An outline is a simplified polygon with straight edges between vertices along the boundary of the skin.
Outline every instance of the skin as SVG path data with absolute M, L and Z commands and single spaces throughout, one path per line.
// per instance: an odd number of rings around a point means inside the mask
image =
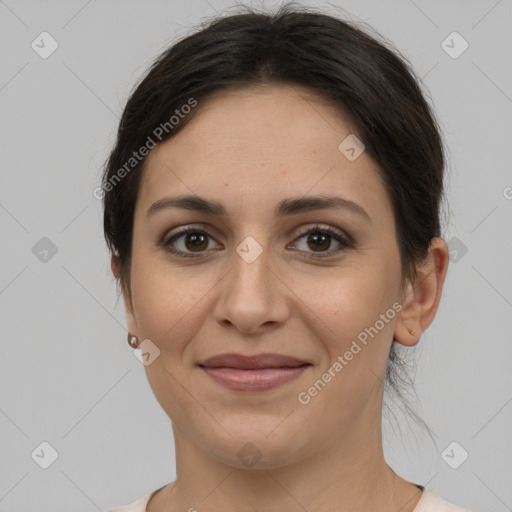
M 337 148 L 342 140 L 353 131 L 345 116 L 307 88 L 276 85 L 258 89 L 248 88 L 219 93 L 201 104 L 189 124 L 172 138 L 154 148 L 148 156 L 135 210 L 130 288 L 124 296 L 129 330 L 141 340 L 150 339 L 161 353 L 145 370 L 153 392 L 172 422 L 175 440 L 177 480 L 154 495 L 147 507 L 148 512 L 199 511 L 335 511 L 372 510 L 411 512 L 422 495 L 419 489 L 396 474 L 384 461 L 381 434 L 381 415 L 385 370 L 393 336 L 403 345 L 415 345 L 436 314 L 448 263 L 448 250 L 442 238 L 433 238 L 427 259 L 418 269 L 418 278 L 401 289 L 401 270 L 392 205 L 373 160 L 364 152 L 351 162 Z M 269 391 L 250 393 L 229 390 L 212 381 L 196 364 L 202 359 L 225 352 L 247 353 L 274 352 L 298 357 L 313 364 L 298 379 Z M 397 301 L 403 308 L 306 406 L 297 401 L 298 393 L 308 390 L 365 329 L 376 322 Z M 370 221 L 348 209 L 330 208 L 276 217 L 273 208 L 284 198 L 335 194 L 358 204 L 368 213 Z M 224 217 L 177 208 L 164 209 L 145 219 L 148 208 L 160 198 L 192 193 L 221 203 L 227 211 Z M 174 248 L 193 255 L 184 259 L 167 252 L 163 245 L 179 226 L 190 225 L 210 235 L 198 251 L 186 234 L 174 242 Z M 307 237 L 317 223 L 349 235 L 356 245 L 347 248 L 332 237 L 319 247 Z M 234 250 L 249 235 L 259 243 L 263 252 L 250 264 Z M 249 469 L 236 454 L 248 442 L 252 442 L 262 458 Z M 114 255 L 111 269 L 119 279 L 119 263 Z

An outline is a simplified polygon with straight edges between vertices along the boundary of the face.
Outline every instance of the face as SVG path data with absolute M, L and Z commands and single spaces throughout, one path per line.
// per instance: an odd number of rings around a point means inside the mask
M 233 466 L 245 467 L 238 453 L 249 441 L 260 458 L 259 467 L 271 468 L 330 450 L 343 455 L 353 448 L 347 440 L 367 439 L 381 414 L 382 383 L 400 305 L 400 261 L 391 202 L 372 160 L 364 151 L 355 160 L 339 149 L 340 143 L 354 131 L 346 119 L 334 108 L 305 88 L 275 85 L 262 90 L 247 89 L 224 92 L 198 105 L 195 117 L 179 134 L 152 150 L 148 157 L 135 211 L 131 273 L 132 309 L 126 309 L 130 331 L 158 348 L 160 354 L 145 368 L 151 388 L 179 435 L 207 455 Z M 264 370 L 230 369 L 229 361 L 220 365 L 225 369 L 207 370 L 199 365 L 209 358 L 226 353 L 250 356 L 269 353 L 296 358 L 307 364 L 301 367 Z M 190 201 L 172 205 L 164 200 L 186 195 L 201 196 L 203 208 Z M 337 197 L 330 205 L 306 200 L 312 198 Z M 203 207 L 213 201 L 216 208 Z

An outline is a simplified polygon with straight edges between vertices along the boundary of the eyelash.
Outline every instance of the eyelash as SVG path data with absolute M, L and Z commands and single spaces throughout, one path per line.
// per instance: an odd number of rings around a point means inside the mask
M 337 249 L 324 252 L 314 253 L 308 253 L 317 255 L 312 256 L 301 254 L 305 251 L 299 251 L 300 256 L 307 259 L 327 258 L 339 253 L 349 248 L 354 248 L 354 241 L 349 236 L 344 236 L 340 233 L 332 228 L 319 225 L 314 225 L 313 227 L 298 236 L 295 240 L 299 240 L 306 235 L 313 234 L 328 234 L 343 246 Z M 174 234 L 169 238 L 162 242 L 164 249 L 174 255 L 181 258 L 201 258 L 200 254 L 207 251 L 198 252 L 198 257 L 193 253 L 187 253 L 171 248 L 171 243 L 184 236 L 190 233 L 205 235 L 213 239 L 213 237 L 206 231 L 202 229 L 190 227 L 186 227 Z

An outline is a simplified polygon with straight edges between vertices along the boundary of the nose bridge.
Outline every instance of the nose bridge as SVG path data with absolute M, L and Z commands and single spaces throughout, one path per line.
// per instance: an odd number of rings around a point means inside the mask
M 272 252 L 266 243 L 263 245 L 258 242 L 255 237 L 247 236 L 234 250 L 229 262 L 231 269 L 229 276 L 222 288 L 215 307 L 215 316 L 218 322 L 224 323 L 228 322 L 247 332 L 255 330 L 261 325 L 270 322 L 279 322 L 284 320 L 287 314 L 286 300 L 274 274 L 272 258 Z
M 230 284 L 236 286 L 236 290 L 231 290 L 239 296 L 250 295 L 259 295 L 258 300 L 268 299 L 269 278 L 268 274 L 272 275 L 271 268 L 271 258 L 269 246 L 260 244 L 253 236 L 248 236 L 236 247 L 232 257 L 232 262 L 234 275 Z

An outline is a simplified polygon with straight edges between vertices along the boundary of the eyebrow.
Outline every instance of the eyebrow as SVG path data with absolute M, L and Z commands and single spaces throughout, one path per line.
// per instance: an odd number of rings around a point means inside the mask
M 277 205 L 274 212 L 276 217 L 282 217 L 295 214 L 317 210 L 331 208 L 341 208 L 352 212 L 362 217 L 367 221 L 372 222 L 372 220 L 368 213 L 358 204 L 347 199 L 337 196 L 322 196 L 310 196 L 284 199 Z M 221 203 L 207 199 L 198 195 L 181 195 L 183 196 L 170 197 L 170 196 L 159 199 L 150 206 L 146 213 L 146 221 L 151 216 L 163 210 L 171 208 L 178 208 L 200 212 L 217 216 L 226 216 L 226 211 L 224 207 Z

